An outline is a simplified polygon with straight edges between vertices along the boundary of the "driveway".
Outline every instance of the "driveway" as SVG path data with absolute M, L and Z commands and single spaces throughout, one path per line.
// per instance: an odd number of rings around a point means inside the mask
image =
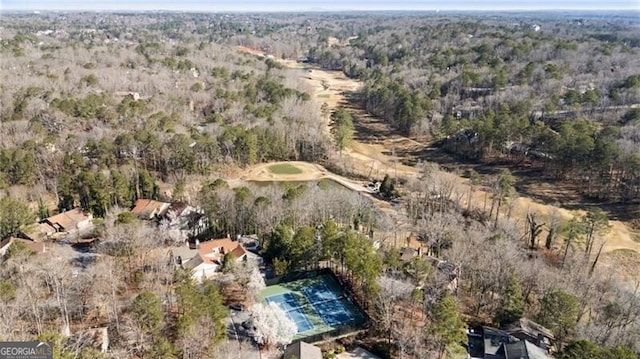
M 375 355 L 360 347 L 357 347 L 357 348 L 351 351 L 340 354 L 339 354 L 335 357 L 338 359 L 380 359 L 379 357 Z
M 230 310 L 230 314 L 227 318 L 227 333 L 230 340 L 238 341 L 239 344 L 243 342 L 247 344 L 243 346 L 248 349 L 242 352 L 243 355 L 237 357 L 240 359 L 261 359 L 260 352 L 256 344 L 242 324 L 250 318 L 248 311 L 242 311 Z

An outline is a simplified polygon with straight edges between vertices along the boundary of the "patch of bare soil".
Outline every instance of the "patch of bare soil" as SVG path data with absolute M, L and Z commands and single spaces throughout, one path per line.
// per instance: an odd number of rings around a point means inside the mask
M 258 56 L 265 56 L 265 53 L 262 51 L 255 49 L 250 48 L 245 46 L 237 46 L 235 47 L 236 51 L 247 54 Z

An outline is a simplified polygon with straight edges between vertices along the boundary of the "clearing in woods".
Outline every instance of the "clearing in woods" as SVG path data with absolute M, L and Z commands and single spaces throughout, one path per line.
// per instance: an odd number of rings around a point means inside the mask
M 331 111 L 344 106 L 351 111 L 354 117 L 355 132 L 354 139 L 348 148 L 343 151 L 347 169 L 355 173 L 372 178 L 380 178 L 387 174 L 399 178 L 415 178 L 419 176 L 419 169 L 415 165 L 421 159 L 431 158 L 429 145 L 402 135 L 383 122 L 367 113 L 350 101 L 348 96 L 353 96 L 362 85 L 360 81 L 348 78 L 341 71 L 328 71 L 313 67 L 305 67 L 301 64 L 286 59 L 282 64 L 293 69 L 307 69 L 301 72 L 302 79 L 316 89 L 314 98 L 326 103 Z M 534 211 L 542 217 L 557 212 L 565 219 L 584 216 L 586 212 L 581 209 L 570 209 L 540 202 L 529 196 L 520 196 L 511 200 L 509 215 L 520 225 L 524 227 L 526 214 Z M 611 252 L 621 249 L 630 249 L 640 253 L 640 242 L 634 241 L 634 234 L 625 222 L 618 220 L 610 220 L 611 229 L 601 237 L 606 241 L 602 252 Z M 460 200 L 465 204 L 469 195 L 469 180 L 454 173 L 439 170 L 437 174 L 442 181 L 453 184 L 455 192 L 465 196 Z M 492 198 L 489 189 L 477 188 L 471 195 L 472 207 L 482 208 L 487 198 Z M 236 48 L 241 52 L 264 56 L 262 52 L 245 48 Z M 374 201 L 387 213 L 393 209 L 379 201 Z M 527 193 L 535 193 L 537 187 L 528 187 Z M 558 239 L 556 245 L 561 247 L 563 239 Z M 325 130 L 329 131 L 329 119 L 327 119 Z
M 371 190 L 365 187 L 365 183 L 349 179 L 335 174 L 329 171 L 320 165 L 301 161 L 291 161 L 289 162 L 283 162 L 260 164 L 254 166 L 247 170 L 240 179 L 244 181 L 255 182 L 301 182 L 325 180 L 329 180 L 337 183 L 351 190 L 359 192 L 371 193 Z M 284 171 L 273 171 L 273 167 Z M 294 168 L 297 173 L 291 173 Z
M 274 164 L 269 166 L 268 169 L 271 173 L 278 175 L 292 175 L 301 174 L 304 172 L 300 168 L 292 164 L 288 163 L 277 163 L 279 164 Z

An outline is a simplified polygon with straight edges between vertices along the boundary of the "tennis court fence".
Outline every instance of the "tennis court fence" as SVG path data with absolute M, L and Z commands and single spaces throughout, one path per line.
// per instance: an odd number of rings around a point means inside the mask
M 330 341 L 343 337 L 349 336 L 356 335 L 367 330 L 361 326 L 357 327 L 349 326 L 342 326 L 344 327 L 337 328 L 333 330 L 318 334 L 311 335 L 306 337 L 295 339 L 293 342 L 303 341 L 310 344 L 314 344 L 323 342 Z

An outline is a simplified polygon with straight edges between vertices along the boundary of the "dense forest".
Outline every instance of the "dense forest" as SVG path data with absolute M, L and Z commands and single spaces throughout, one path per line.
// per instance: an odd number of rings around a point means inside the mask
M 634 14 L 559 13 L 329 14 L 53 13 L 5 13 L 0 20 L 0 246 L 12 242 L 0 260 L 0 340 L 39 340 L 55 342 L 54 358 L 253 358 L 256 345 L 228 336 L 229 303 L 241 302 L 258 308 L 264 268 L 232 262 L 226 254 L 220 275 L 200 283 L 176 264 L 175 256 L 188 242 L 255 234 L 268 271 L 278 275 L 327 267 L 340 277 L 371 320 L 365 331 L 353 338 L 324 343 L 326 358 L 356 342 L 385 358 L 458 358 L 469 350 L 465 329 L 479 324 L 498 327 L 527 317 L 551 329 L 557 340 L 551 352 L 557 358 L 637 358 L 640 351 L 639 255 L 632 247 L 604 250 L 611 226 L 609 214 L 596 205 L 584 206 L 579 215 L 560 207 L 551 213 L 513 211 L 519 174 L 526 168 L 535 180 L 576 184 L 579 197 L 597 204 L 618 204 L 632 217 L 640 196 L 640 38 Z M 493 168 L 483 174 L 465 165 L 464 178 L 452 177 L 426 155 L 418 159 L 413 177 L 389 170 L 378 178 L 345 166 L 365 113 L 390 127 L 387 135 L 399 134 L 454 158 L 456 162 Z M 305 161 L 351 179 L 378 182 L 379 192 L 356 191 L 326 179 L 301 182 L 257 183 L 242 177 L 256 165 L 279 161 Z M 141 220 L 129 212 L 139 198 L 190 204 L 203 216 L 204 229 L 185 237 L 163 220 Z M 82 238 L 35 241 L 17 239 L 43 219 L 77 208 L 92 216 L 92 230 Z M 340 72 L 363 85 L 344 102 L 329 106 L 304 77 L 316 69 Z M 278 357 L 287 341 L 277 337 L 259 342 L 263 357 Z M 95 328 L 107 328 L 110 348 L 101 351 L 94 341 Z M 640 223 L 630 221 L 627 232 L 638 242 Z M 266 54 L 258 57 L 238 51 L 238 47 Z M 46 254 L 35 254 L 34 245 L 44 245 Z M 77 249 L 82 239 L 91 245 Z
M 366 83 L 359 97 L 365 109 L 407 134 L 431 138 L 462 159 L 490 163 L 506 161 L 516 164 L 528 161 L 540 167 L 540 175 L 548 178 L 584 181 L 583 194 L 600 200 L 630 202 L 639 199 L 640 160 L 637 155 L 640 96 L 640 79 L 638 55 L 638 40 L 632 18 L 620 18 L 616 21 L 575 16 L 542 20 L 524 17 L 507 20 L 497 17 L 448 19 L 412 17 L 404 18 L 402 25 L 395 18 L 385 18 L 375 23 L 354 21 L 347 26 L 337 26 L 325 32 L 341 39 L 349 39 L 348 46 L 334 46 L 321 42 L 309 49 L 308 59 L 325 68 L 341 70 L 348 76 L 360 79 Z
M 77 18 L 78 24 L 55 26 L 55 34 L 40 35 L 47 24 L 44 20 L 21 22 L 7 28 L 9 37 L 3 35 L 3 71 L 6 75 L 2 87 L 2 143 L 0 184 L 5 188 L 16 185 L 33 187 L 32 197 L 55 193 L 60 209 L 69 209 L 79 202 L 100 215 L 113 206 L 129 207 L 133 198 L 156 197 L 152 182 L 157 179 L 183 186 L 187 175 L 207 175 L 224 163 L 232 163 L 241 166 L 272 160 L 298 160 L 319 161 L 327 157 L 329 142 L 319 128 L 320 108 L 309 103 L 309 95 L 301 84 L 271 61 L 262 61 L 237 55 L 234 50 L 195 33 L 188 39 L 177 38 L 167 29 L 178 23 L 163 23 L 162 19 L 129 27 L 135 15 L 114 16 L 105 19 Z M 89 28 L 94 23 L 102 23 L 100 28 Z M 73 61 L 68 61 L 68 51 L 73 52 Z

